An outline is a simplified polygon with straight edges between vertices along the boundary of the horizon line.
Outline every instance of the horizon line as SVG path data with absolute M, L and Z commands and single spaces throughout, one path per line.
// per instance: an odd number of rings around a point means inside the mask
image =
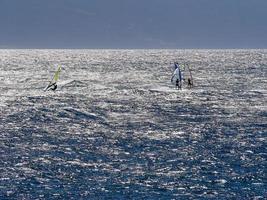
M 0 46 L 0 50 L 267 50 L 267 48 L 4 48 Z

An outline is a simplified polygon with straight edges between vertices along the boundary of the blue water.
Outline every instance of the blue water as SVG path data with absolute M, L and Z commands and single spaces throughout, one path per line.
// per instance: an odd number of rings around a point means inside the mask
M 262 50 L 0 50 L 0 199 L 267 199 L 267 194 L 267 100 L 267 50 Z M 170 65 L 174 61 L 190 63 L 195 85 L 191 90 L 185 86 L 179 92 L 170 83 L 172 72 Z M 42 92 L 59 65 L 63 65 L 57 92 Z

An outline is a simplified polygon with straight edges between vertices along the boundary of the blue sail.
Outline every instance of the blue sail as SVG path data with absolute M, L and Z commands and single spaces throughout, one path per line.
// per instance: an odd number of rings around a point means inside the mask
M 174 65 L 175 69 L 179 68 L 179 67 L 178 63 L 174 63 Z
M 179 82 L 180 81 L 182 81 L 182 73 L 180 67 L 178 63 L 174 63 L 175 71 L 174 73 L 177 75 L 178 75 Z
M 179 79 L 181 83 L 182 80 L 182 74 L 180 68 L 178 66 L 179 74 Z

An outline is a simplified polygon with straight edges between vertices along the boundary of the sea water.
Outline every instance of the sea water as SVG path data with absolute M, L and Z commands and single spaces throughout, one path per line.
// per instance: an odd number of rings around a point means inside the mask
M 263 199 L 267 198 L 267 82 L 267 50 L 0 50 L 0 199 Z M 175 61 L 189 64 L 193 77 L 194 86 L 191 90 L 184 84 L 182 90 L 177 90 L 170 82 L 173 69 L 170 65 Z M 59 65 L 62 66 L 57 91 L 43 91 Z

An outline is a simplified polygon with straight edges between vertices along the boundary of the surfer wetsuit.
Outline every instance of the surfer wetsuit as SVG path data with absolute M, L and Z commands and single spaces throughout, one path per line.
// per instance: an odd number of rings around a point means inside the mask
M 190 88 L 194 85 L 193 84 L 190 78 L 188 78 L 187 82 L 188 80 L 188 85 Z
M 54 83 L 53 88 L 50 89 L 54 91 L 57 89 L 57 84 L 55 84 Z
M 176 79 L 176 87 L 177 89 L 181 89 L 181 85 L 179 79 Z
M 54 92 L 57 88 L 57 85 L 58 84 L 54 83 L 50 85 L 49 84 L 48 90 L 53 90 Z

